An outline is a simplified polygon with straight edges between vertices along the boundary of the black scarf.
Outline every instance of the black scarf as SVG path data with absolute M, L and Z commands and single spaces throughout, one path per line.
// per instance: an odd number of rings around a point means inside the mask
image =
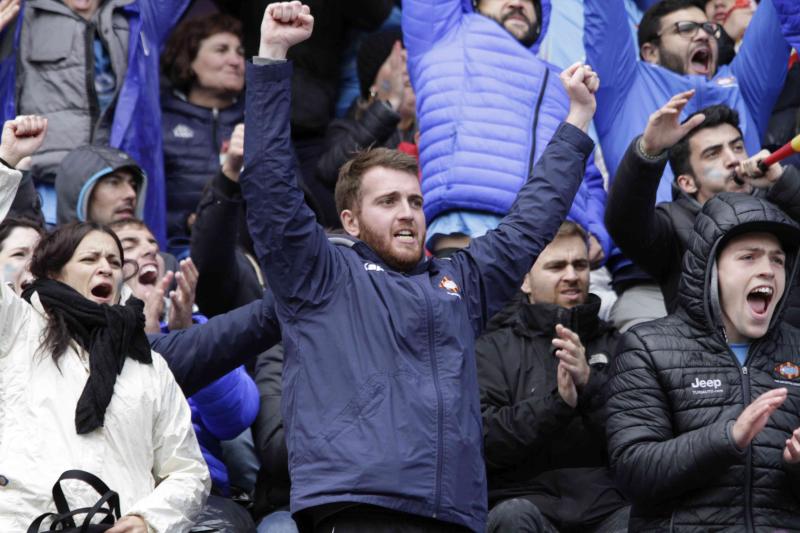
M 29 302 L 33 293 L 37 293 L 44 308 L 50 315 L 63 317 L 72 338 L 89 353 L 90 375 L 79 399 L 75 415 L 77 434 L 85 434 L 103 426 L 105 412 L 111 400 L 116 379 L 121 372 L 127 356 L 144 364 L 151 364 L 152 360 L 149 343 L 144 331 L 144 303 L 132 296 L 125 305 L 102 305 L 92 302 L 66 284 L 50 279 L 41 279 L 33 282 L 23 293 L 22 297 Z

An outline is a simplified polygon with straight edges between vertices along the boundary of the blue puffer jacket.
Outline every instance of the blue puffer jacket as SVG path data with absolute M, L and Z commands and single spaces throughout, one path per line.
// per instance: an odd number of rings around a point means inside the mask
M 248 221 L 255 248 L 275 297 L 285 350 L 283 413 L 289 457 L 292 512 L 337 501 L 371 504 L 460 524 L 482 533 L 486 525 L 487 497 L 474 343 L 487 320 L 511 298 L 531 264 L 559 227 L 577 190 L 593 145 L 589 137 L 568 124 L 561 126 L 501 225 L 448 260 L 421 261 L 410 273 L 393 271 L 364 242 L 332 245 L 308 208 L 297 182 L 289 128 L 291 63 L 263 66 L 248 65 L 245 155 L 241 186 L 248 209 Z
M 623 0 L 585 0 L 585 20 L 584 41 L 588 63 L 594 67 L 601 79 L 601 87 L 597 94 L 598 108 L 594 119 L 605 162 L 612 178 L 630 142 L 643 131 L 650 115 L 667 102 L 674 94 L 695 88 L 696 94 L 683 111 L 681 119 L 712 104 L 726 104 L 739 112 L 745 143 L 749 154 L 758 152 L 775 102 L 783 87 L 787 71 L 790 48 L 785 35 L 797 45 L 800 40 L 800 3 L 796 0 L 762 0 L 749 26 L 741 47 L 732 63 L 720 68 L 712 81 L 700 76 L 679 75 L 662 67 L 637 60 L 637 47 L 630 32 Z M 657 202 L 671 201 L 673 174 L 669 171 L 664 174 L 658 191 Z
M 188 237 L 186 223 L 190 214 L 196 211 L 204 186 L 220 171 L 220 152 L 223 141 L 228 140 L 236 124 L 244 121 L 244 104 L 242 100 L 223 110 L 205 108 L 190 103 L 171 91 L 166 91 L 161 97 L 164 161 L 166 181 L 167 233 L 169 238 Z
M 201 390 L 188 399 L 192 414 L 192 421 L 201 449 L 210 471 L 214 487 L 224 495 L 229 495 L 229 485 L 227 467 L 221 459 L 222 455 L 220 440 L 230 440 L 237 436 L 250 426 L 257 416 L 260 402 L 258 390 L 253 380 L 247 373 L 243 367 L 239 367 Z
M 421 131 L 420 154 L 426 219 L 430 222 L 438 215 L 450 210 L 477 210 L 503 215 L 507 213 L 530 172 L 534 162 L 540 158 L 548 142 L 568 113 L 569 103 L 556 69 L 535 56 L 547 31 L 551 12 L 551 1 L 541 0 L 542 28 L 539 39 L 527 49 L 495 21 L 474 12 L 471 0 L 404 0 L 402 23 L 411 79 L 417 96 L 417 114 Z M 602 223 L 606 197 L 600 172 L 590 163 L 569 216 L 597 237 L 608 256 L 610 241 Z
M 162 244 L 166 243 L 165 196 L 161 130 L 161 114 L 159 102 L 159 56 L 162 45 L 188 5 L 189 0 L 135 0 L 121 10 L 129 20 L 128 67 L 116 104 L 110 139 L 110 145 L 131 155 L 145 171 L 148 177 L 148 185 L 144 217 L 147 224 Z M 16 24 L 10 25 L 4 31 L 15 31 L 14 50 L 0 65 L 0 96 L 2 121 L 16 117 L 16 63 L 20 41 L 20 30 L 25 9 L 23 0 Z
M 584 40 L 588 63 L 594 67 L 601 79 L 601 87 L 597 94 L 598 106 L 594 121 L 611 181 L 631 140 L 643 132 L 650 115 L 667 102 L 674 94 L 694 88 L 697 93 L 684 109 L 681 119 L 710 105 L 725 104 L 739 111 L 741 127 L 748 152 L 755 153 L 759 150 L 774 104 L 782 89 L 786 75 L 790 48 L 786 38 L 794 45 L 800 44 L 800 3 L 795 0 L 765 0 L 761 2 L 748 28 L 744 41 L 733 62 L 720 68 L 712 81 L 700 76 L 679 75 L 662 67 L 637 60 L 637 46 L 629 29 L 623 0 L 584 0 L 585 17 Z M 614 275 L 614 284 L 648 280 L 647 276 L 637 269 L 631 270 L 632 263 L 614 246 L 607 265 Z M 668 166 L 660 183 L 656 199 L 657 203 L 672 201 L 673 174 Z

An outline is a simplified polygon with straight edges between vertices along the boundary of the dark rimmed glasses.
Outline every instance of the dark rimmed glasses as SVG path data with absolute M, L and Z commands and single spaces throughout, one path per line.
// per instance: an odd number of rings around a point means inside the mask
M 678 35 L 685 38 L 692 38 L 696 36 L 701 27 L 705 33 L 717 39 L 720 38 L 722 29 L 720 25 L 716 23 L 710 22 L 680 21 L 667 27 L 657 34 L 657 37 L 661 37 L 663 34 L 672 29 Z

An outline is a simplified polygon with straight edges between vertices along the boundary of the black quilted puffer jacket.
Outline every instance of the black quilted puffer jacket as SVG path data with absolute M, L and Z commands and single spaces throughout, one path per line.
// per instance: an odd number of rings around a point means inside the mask
M 664 318 L 635 327 L 621 339 L 609 392 L 607 431 L 610 460 L 619 487 L 633 503 L 629 531 L 707 532 L 712 531 L 800 531 L 800 467 L 784 463 L 782 456 L 785 441 L 800 424 L 800 331 L 781 321 L 785 293 L 766 335 L 752 343 L 743 367 L 727 345 L 716 289 L 711 291 L 718 251 L 732 236 L 752 231 L 767 231 L 779 234 L 787 253 L 787 281 L 796 275 L 800 227 L 772 204 L 751 196 L 726 192 L 707 202 L 697 219 L 684 260 L 677 312 Z M 764 392 L 785 386 L 790 394 L 746 450 L 738 451 L 730 435 L 733 422 L 748 404 Z

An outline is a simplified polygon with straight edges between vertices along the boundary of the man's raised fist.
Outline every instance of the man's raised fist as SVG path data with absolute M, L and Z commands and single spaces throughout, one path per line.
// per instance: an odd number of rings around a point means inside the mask
M 261 40 L 259 53 L 260 57 L 279 60 L 285 59 L 289 48 L 308 39 L 312 34 L 314 23 L 309 7 L 296 0 L 295 1 L 274 3 L 267 6 L 261 26 Z

